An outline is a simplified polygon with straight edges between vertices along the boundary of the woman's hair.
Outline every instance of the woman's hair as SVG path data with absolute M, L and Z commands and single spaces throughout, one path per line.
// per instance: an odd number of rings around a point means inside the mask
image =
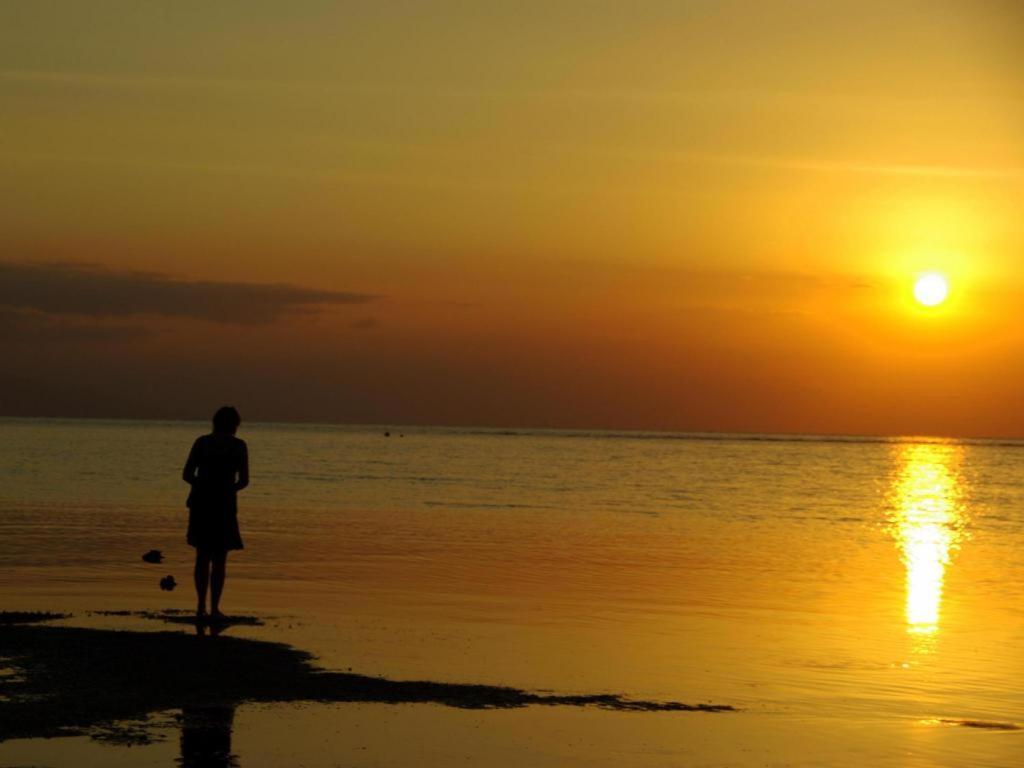
M 217 410 L 212 419 L 214 432 L 224 432 L 233 434 L 237 429 L 241 421 L 239 413 L 234 407 L 228 406 L 223 406 Z

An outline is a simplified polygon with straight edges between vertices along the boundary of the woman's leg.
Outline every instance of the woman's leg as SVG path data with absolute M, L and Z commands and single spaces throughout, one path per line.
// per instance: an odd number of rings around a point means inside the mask
M 211 558 L 209 553 L 201 549 L 197 549 L 194 573 L 194 579 L 197 596 L 197 615 L 205 615 L 205 610 L 207 588 L 210 576 L 210 566 Z
M 215 616 L 220 615 L 219 604 L 226 576 L 226 565 L 227 551 L 219 551 L 211 555 L 212 568 L 211 573 L 211 614 Z

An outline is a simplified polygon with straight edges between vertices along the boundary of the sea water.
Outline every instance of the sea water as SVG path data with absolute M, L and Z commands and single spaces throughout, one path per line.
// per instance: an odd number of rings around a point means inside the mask
M 1016 765 L 1024 756 L 1024 651 L 1024 445 L 1016 442 L 746 435 L 636 433 L 248 424 L 238 433 L 249 445 L 252 485 L 239 496 L 244 550 L 230 554 L 224 611 L 266 617 L 266 627 L 233 627 L 233 634 L 281 640 L 314 652 L 322 666 L 401 679 L 486 683 L 569 693 L 616 693 L 635 698 L 730 704 L 740 711 L 724 714 L 574 712 L 550 708 L 514 713 L 462 713 L 438 707 L 331 706 L 297 710 L 240 709 L 233 742 L 243 765 L 334 764 L 341 749 L 348 764 L 445 764 L 460 758 L 489 764 L 892 765 Z M 71 612 L 75 625 L 168 629 L 95 611 L 190 609 L 194 604 L 181 467 L 202 423 L 0 419 L 0 608 Z M 57 742 L 18 745 L 17 757 L 64 765 L 86 764 L 88 751 L 62 752 Z M 267 737 L 282 722 L 293 733 L 333 734 L 336 742 Z M 122 760 L 117 747 L 99 747 L 96 765 Z M 144 564 L 140 554 L 155 547 L 166 555 L 161 565 Z M 157 587 L 166 574 L 181 585 L 171 593 Z M 392 732 L 417 734 L 418 742 L 390 738 Z

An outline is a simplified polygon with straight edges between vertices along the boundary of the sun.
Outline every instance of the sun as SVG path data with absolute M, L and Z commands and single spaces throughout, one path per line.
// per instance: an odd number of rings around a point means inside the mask
M 933 307 L 942 304 L 949 295 L 949 285 L 945 276 L 935 272 L 929 272 L 920 275 L 917 279 L 914 286 L 914 297 L 922 306 Z

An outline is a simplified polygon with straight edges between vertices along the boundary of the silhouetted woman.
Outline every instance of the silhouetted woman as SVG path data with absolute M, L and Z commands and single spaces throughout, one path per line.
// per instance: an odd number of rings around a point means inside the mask
M 183 479 L 192 486 L 188 499 L 189 517 L 187 542 L 196 549 L 195 584 L 197 595 L 197 619 L 206 617 L 206 601 L 207 585 L 211 587 L 210 612 L 213 619 L 223 618 L 219 605 L 226 574 L 227 551 L 243 549 L 237 518 L 237 492 L 249 485 L 248 456 L 245 442 L 234 436 L 241 421 L 236 408 L 224 406 L 213 415 L 213 432 L 196 438 L 183 471 Z

